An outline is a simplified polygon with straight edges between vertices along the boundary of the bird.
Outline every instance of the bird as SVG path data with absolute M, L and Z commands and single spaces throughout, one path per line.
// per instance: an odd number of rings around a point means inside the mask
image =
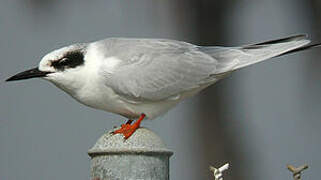
M 320 46 L 320 43 L 312 45 L 305 34 L 299 34 L 260 43 L 232 47 L 222 46 L 202 46 L 176 40 L 164 39 L 132 38 L 119 38 L 113 37 L 89 43 L 78 43 L 55 50 L 45 55 L 40 61 L 38 66 L 10 77 L 5 81 L 13 81 L 34 78 L 41 78 L 49 81 L 82 104 L 97 109 L 118 114 L 127 118 L 127 122 L 112 133 L 117 134 L 122 134 L 126 140 L 140 127 L 141 122 L 145 119 L 153 119 L 165 113 L 183 100 L 196 94 L 239 69 L 276 57 Z

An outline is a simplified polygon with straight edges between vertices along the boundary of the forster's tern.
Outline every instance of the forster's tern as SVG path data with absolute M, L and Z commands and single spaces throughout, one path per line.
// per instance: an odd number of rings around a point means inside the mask
M 89 43 L 74 44 L 54 51 L 44 56 L 40 62 L 39 66 L 10 77 L 7 81 L 19 80 L 40 77 L 51 82 L 81 103 L 90 107 L 119 114 L 130 119 L 113 133 L 122 133 L 127 139 L 139 127 L 142 120 L 146 117 L 152 119 L 164 113 L 184 99 L 192 96 L 238 69 L 278 56 L 318 46 L 320 44 L 308 45 L 310 41 L 303 34 L 280 39 L 256 44 L 237 47 L 199 46 L 180 41 L 161 39 L 146 39 L 112 38 Z M 132 125 L 133 118 L 139 119 Z

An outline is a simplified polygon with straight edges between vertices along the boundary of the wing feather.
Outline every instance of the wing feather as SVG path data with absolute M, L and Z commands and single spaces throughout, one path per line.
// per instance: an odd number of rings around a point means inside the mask
M 210 76 L 215 72 L 217 61 L 212 57 L 197 50 L 196 46 L 186 43 L 177 41 L 169 40 L 141 39 L 118 39 L 113 41 L 113 49 L 109 50 L 109 56 L 112 56 L 121 60 L 121 63 L 116 67 L 111 75 L 105 75 L 106 79 L 105 83 L 117 93 L 132 99 L 141 100 L 141 99 L 155 101 L 169 98 L 185 91 L 200 87 L 203 84 L 209 82 L 214 78 Z M 102 74 L 108 74 L 104 70 L 107 68 L 103 66 L 101 70 Z M 121 47 L 125 52 L 119 51 Z M 108 66 L 108 60 L 104 63 Z

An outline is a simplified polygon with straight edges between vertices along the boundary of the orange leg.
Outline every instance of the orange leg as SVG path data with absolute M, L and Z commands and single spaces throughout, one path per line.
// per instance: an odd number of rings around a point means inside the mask
M 146 115 L 145 114 L 141 114 L 141 115 L 137 121 L 133 124 L 131 124 L 132 122 L 132 120 L 129 120 L 125 123 L 127 124 L 122 124 L 120 129 L 114 131 L 113 134 L 123 134 L 125 139 L 128 139 L 140 126 L 141 121 L 145 118 Z

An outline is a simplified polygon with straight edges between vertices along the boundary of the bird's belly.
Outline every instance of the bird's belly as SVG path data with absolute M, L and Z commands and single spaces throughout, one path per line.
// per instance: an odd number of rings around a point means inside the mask
M 91 88 L 85 89 L 85 88 L 76 93 L 76 94 L 72 95 L 76 100 L 85 105 L 93 108 L 103 110 L 109 112 L 115 113 L 126 117 L 136 116 L 140 116 L 139 115 L 133 114 L 131 110 L 129 108 L 120 98 L 113 90 L 107 87 L 103 87 L 105 88 L 94 88 L 96 89 Z
M 78 101 L 83 104 L 93 108 L 103 110 L 109 112 L 115 113 L 129 118 L 138 118 L 142 113 L 146 114 L 148 119 L 153 119 L 162 114 L 167 112 L 170 109 L 176 105 L 181 101 L 186 98 L 192 96 L 198 92 L 202 89 L 208 86 L 208 85 L 186 92 L 182 94 L 178 95 L 178 98 L 170 98 L 162 100 L 156 101 L 145 101 L 135 102 L 128 100 L 120 95 L 116 93 L 110 88 L 106 86 L 90 86 L 79 89 L 78 92 L 68 93 Z
M 124 116 L 128 118 L 138 118 L 142 113 L 146 114 L 148 119 L 153 119 L 162 114 L 166 112 L 172 107 L 176 105 L 179 101 L 167 100 L 160 101 L 144 102 L 136 102 L 126 101 L 123 96 L 122 98 L 112 90 L 108 88 L 103 91 L 97 91 L 91 89 L 89 93 L 87 90 L 77 94 L 74 98 L 78 100 L 81 103 L 90 107 L 118 114 Z

